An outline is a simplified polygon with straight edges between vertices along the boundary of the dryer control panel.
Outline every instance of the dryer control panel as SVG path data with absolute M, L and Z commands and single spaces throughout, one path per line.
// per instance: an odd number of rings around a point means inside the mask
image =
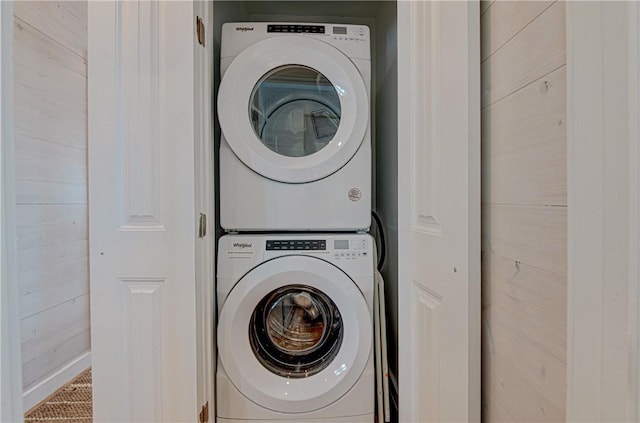
M 332 45 L 348 57 L 354 59 L 371 60 L 370 43 L 370 30 L 366 25 L 294 22 L 230 22 L 222 24 L 221 47 L 220 57 L 222 74 L 226 69 L 230 60 L 252 45 L 269 38 L 292 36 L 314 38 Z

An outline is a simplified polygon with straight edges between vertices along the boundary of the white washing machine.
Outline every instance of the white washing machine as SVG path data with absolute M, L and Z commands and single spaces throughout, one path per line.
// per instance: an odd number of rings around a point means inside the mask
M 220 212 L 221 226 L 228 231 L 318 231 L 365 230 L 370 226 L 371 186 L 370 84 L 371 75 L 369 27 L 360 25 L 263 23 L 227 23 L 223 25 L 221 44 L 221 83 L 218 95 L 218 115 L 222 133 L 220 149 Z
M 225 235 L 219 241 L 217 288 L 218 311 L 217 422 L 334 422 L 369 423 L 373 421 L 374 405 L 373 322 L 374 258 L 372 238 L 367 234 L 321 235 Z

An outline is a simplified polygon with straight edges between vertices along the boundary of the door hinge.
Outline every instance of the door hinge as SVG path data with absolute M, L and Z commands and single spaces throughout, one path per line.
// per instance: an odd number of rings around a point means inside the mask
M 198 234 L 199 238 L 203 238 L 206 236 L 207 232 L 207 218 L 206 214 L 200 213 Z
M 202 423 L 207 423 L 209 420 L 209 404 L 208 402 L 203 405 L 199 415 L 199 422 Z
M 203 19 L 198 16 L 196 20 L 196 28 L 197 38 L 200 45 L 205 46 L 205 27 L 203 21 L 201 20 Z

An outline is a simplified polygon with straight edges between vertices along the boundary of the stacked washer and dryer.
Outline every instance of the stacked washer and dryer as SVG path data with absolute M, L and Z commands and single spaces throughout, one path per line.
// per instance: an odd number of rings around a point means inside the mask
M 220 222 L 226 234 L 219 239 L 217 285 L 218 319 L 217 422 L 373 422 L 375 387 L 373 336 L 375 249 L 373 240 L 367 233 L 371 220 L 370 47 L 368 26 L 355 25 L 270 23 L 224 23 L 221 44 L 221 83 L 218 95 L 218 115 L 222 133 L 220 149 Z

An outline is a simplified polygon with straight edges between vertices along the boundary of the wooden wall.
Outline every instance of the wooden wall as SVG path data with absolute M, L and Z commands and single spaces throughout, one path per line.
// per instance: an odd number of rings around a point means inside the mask
M 483 283 L 483 422 L 556 422 L 565 420 L 566 366 L 567 201 L 566 194 L 566 91 L 565 4 L 561 2 L 523 2 L 496 1 L 482 3 L 482 97 Z
M 87 162 L 87 2 L 34 2 L 15 2 L 14 17 L 14 73 L 17 222 L 23 384 L 26 392 L 90 349 L 88 261 Z

